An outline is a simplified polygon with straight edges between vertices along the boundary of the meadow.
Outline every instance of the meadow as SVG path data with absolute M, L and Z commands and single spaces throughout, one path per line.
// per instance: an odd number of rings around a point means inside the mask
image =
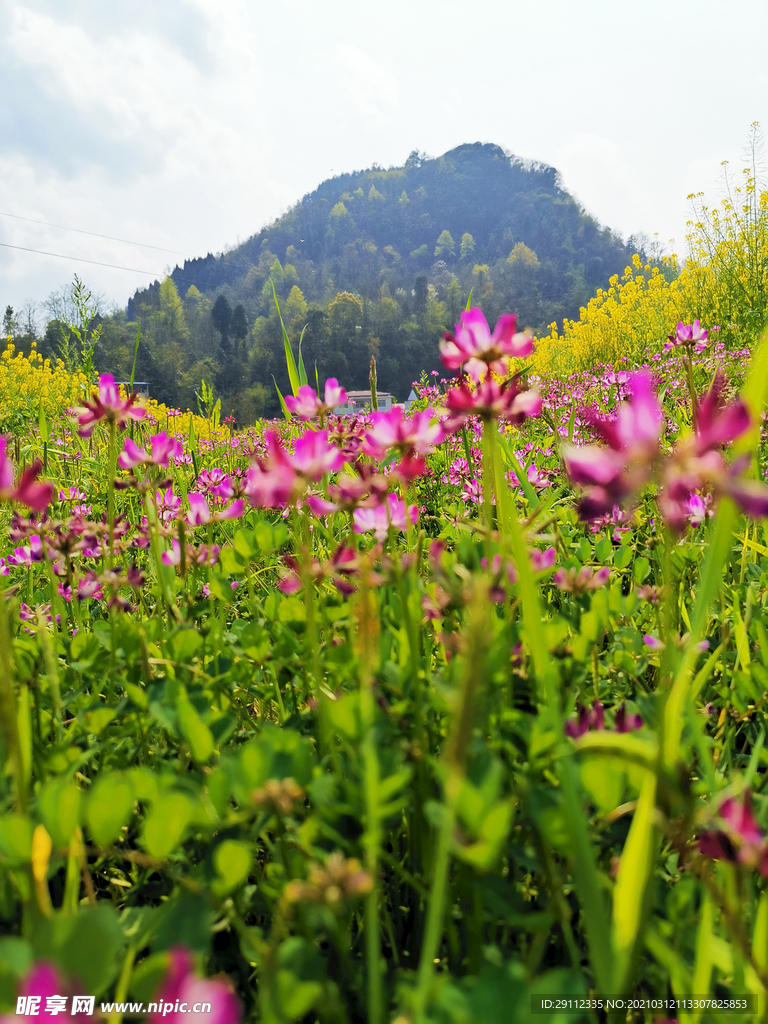
M 3 436 L 0 442 L 0 762 L 0 1007 L 12 1021 L 18 999 L 67 997 L 60 1019 L 76 1021 L 70 997 L 93 994 L 111 1023 L 137 1016 L 132 1004 L 163 1003 L 148 1019 L 195 1020 L 179 1002 L 210 1001 L 207 1022 L 398 1024 L 590 1020 L 626 1020 L 757 1020 L 768 1016 L 768 795 L 765 791 L 768 561 L 765 413 L 768 345 L 755 304 L 712 258 L 671 280 L 647 267 L 633 267 L 558 337 L 535 341 L 507 314 L 492 328 L 471 304 L 440 347 L 446 377 L 423 378 L 414 407 L 336 416 L 345 390 L 333 379 L 314 389 L 284 336 L 291 388 L 283 419 L 235 433 L 217 420 L 142 403 L 104 373 L 97 382 L 8 348 L 0 361 Z

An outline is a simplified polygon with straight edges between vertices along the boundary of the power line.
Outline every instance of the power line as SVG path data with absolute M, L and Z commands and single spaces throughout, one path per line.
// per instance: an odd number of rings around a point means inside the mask
M 127 271 L 134 273 L 138 273 L 157 278 L 165 278 L 165 274 L 117 265 L 61 254 L 25 247 L 14 245 L 8 243 L 0 242 L 0 246 L 16 250 L 40 254 L 72 261 Z
M 133 241 L 80 229 L 60 225 L 53 223 L 0 211 L 0 216 L 7 217 L 27 222 L 91 236 L 133 245 L 187 257 L 186 253 L 157 246 Z

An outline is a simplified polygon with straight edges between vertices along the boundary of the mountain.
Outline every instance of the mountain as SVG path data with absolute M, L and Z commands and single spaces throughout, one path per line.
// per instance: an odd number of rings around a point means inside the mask
M 283 391 L 288 388 L 281 335 L 272 290 L 273 285 L 295 347 L 304 328 L 303 355 L 311 379 L 335 376 L 349 388 L 366 386 L 371 354 L 377 357 L 379 387 L 403 399 L 421 372 L 439 368 L 436 345 L 443 331 L 455 322 L 472 288 L 472 302 L 482 306 L 491 324 L 501 312 L 516 312 L 521 326 L 543 332 L 552 321 L 575 317 L 596 289 L 625 268 L 636 248 L 596 222 L 562 187 L 555 168 L 513 157 L 496 145 L 465 144 L 436 159 L 413 152 L 402 167 L 359 171 L 328 179 L 280 218 L 228 253 L 185 261 L 167 281 L 136 292 L 127 305 L 126 321 L 141 323 L 143 372 L 159 398 L 178 403 L 190 400 L 202 376 L 215 381 L 225 409 L 232 409 L 240 421 L 278 411 L 272 376 Z

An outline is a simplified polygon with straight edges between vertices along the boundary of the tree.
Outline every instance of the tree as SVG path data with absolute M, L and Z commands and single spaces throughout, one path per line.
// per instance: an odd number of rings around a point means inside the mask
M 454 241 L 449 231 L 443 230 L 438 239 L 434 254 L 437 257 L 447 256 L 451 257 L 455 256 L 455 248 Z
M 238 304 L 233 311 L 229 329 L 231 336 L 239 343 L 246 339 L 248 332 L 248 324 L 244 308 L 242 304 Z
M 186 322 L 183 305 L 179 296 L 175 283 L 171 277 L 167 277 L 160 285 L 159 294 L 159 310 L 153 319 L 153 336 L 158 344 L 164 344 L 173 341 L 181 342 L 189 339 L 189 330 Z
M 211 312 L 211 318 L 214 326 L 221 336 L 222 348 L 228 347 L 229 333 L 233 315 L 233 311 L 225 295 L 218 295 Z
M 3 318 L 3 333 L 4 337 L 13 338 L 18 332 L 18 323 L 15 317 L 13 306 L 7 305 Z
M 462 235 L 460 246 L 460 261 L 465 262 L 472 258 L 475 248 L 475 243 L 473 237 L 470 233 L 466 232 Z

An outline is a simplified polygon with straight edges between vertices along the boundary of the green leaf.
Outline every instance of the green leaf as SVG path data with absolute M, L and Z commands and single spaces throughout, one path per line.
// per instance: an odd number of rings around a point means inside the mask
M 110 845 L 115 839 L 132 814 L 134 801 L 134 791 L 132 786 L 122 773 L 114 772 L 103 776 L 96 782 L 89 793 L 86 808 L 86 822 L 95 845 L 102 847 Z
M 119 952 L 125 941 L 116 912 L 108 901 L 101 901 L 94 908 L 88 907 L 80 909 L 76 916 L 64 916 L 57 914 L 43 920 L 32 937 L 37 958 L 41 960 L 51 960 L 60 967 L 65 976 L 77 978 L 84 991 L 98 996 L 107 988 L 117 972 L 120 961 Z
M 173 635 L 170 639 L 168 643 L 173 660 L 181 664 L 190 660 L 202 645 L 203 639 L 198 630 L 191 628 L 183 628 Z
M 243 528 L 236 531 L 233 540 L 234 549 L 241 557 L 245 561 L 253 560 L 258 554 L 260 545 L 258 543 L 256 535 L 253 530 Z
M 41 400 L 39 411 L 39 431 L 41 439 L 44 443 L 49 441 L 49 429 L 44 407 Z
M 189 746 L 193 760 L 198 764 L 202 764 L 208 761 L 214 749 L 214 741 L 209 728 L 200 718 L 192 704 L 186 700 L 181 700 L 177 706 L 177 719 L 179 730 Z
M 27 818 L 20 815 L 7 815 L 0 818 L 0 860 L 5 861 L 8 866 L 16 866 L 30 862 L 31 857 L 32 835 L 32 824 Z
M 159 860 L 164 860 L 171 854 L 180 841 L 184 832 L 192 817 L 192 809 L 189 799 L 182 793 L 174 791 L 161 794 L 154 804 L 144 823 L 143 840 L 148 853 Z
M 602 758 L 585 758 L 581 765 L 581 780 L 584 787 L 592 798 L 598 809 L 603 813 L 607 813 L 614 809 L 620 802 L 626 777 L 620 761 L 612 762 Z
M 226 575 L 237 576 L 243 575 L 246 569 L 245 563 L 241 554 L 231 547 L 226 546 L 221 549 L 219 557 L 219 563 L 223 571 Z
M 650 572 L 650 563 L 648 559 L 643 556 L 640 556 L 635 559 L 633 566 L 633 578 L 636 583 L 642 584 L 649 574 Z
M 140 322 L 137 326 L 137 331 L 134 352 L 132 367 L 130 377 L 130 391 L 133 392 L 136 365 L 140 341 L 141 329 Z
M 218 876 L 211 886 L 216 896 L 222 896 L 231 892 L 243 884 L 246 880 L 250 872 L 253 858 L 252 850 L 249 844 L 233 840 L 227 839 L 218 845 L 214 853 L 213 860 Z
M 69 845 L 80 818 L 81 790 L 76 786 L 61 778 L 49 780 L 42 788 L 38 796 L 38 808 L 44 825 L 51 838 L 54 847 L 65 847 Z
M 517 459 L 514 452 L 511 444 L 503 434 L 499 433 L 498 438 L 501 451 L 504 459 L 508 466 L 512 468 L 518 480 L 528 502 L 530 509 L 536 508 L 540 503 L 536 494 L 535 490 L 529 481 L 527 474 Z
M 648 771 L 655 772 L 657 757 L 657 747 L 655 742 L 640 738 L 630 733 L 617 733 L 605 731 L 594 731 L 585 734 L 575 741 L 577 750 L 589 754 L 596 754 L 619 759 L 630 764 L 636 764 Z
M 633 551 L 631 547 L 627 545 L 624 545 L 615 552 L 614 559 L 614 563 L 617 568 L 622 569 L 626 568 L 633 561 Z
M 304 364 L 302 354 L 302 344 L 307 325 L 305 325 L 302 330 L 299 341 L 298 350 L 298 377 L 300 385 L 307 385 L 308 381 L 307 375 Z
M 631 984 L 635 958 L 642 939 L 648 904 L 649 887 L 653 875 L 656 847 L 654 828 L 654 816 L 657 782 L 655 773 L 647 772 L 621 857 L 614 891 L 612 923 L 612 942 L 614 950 L 614 992 L 623 994 Z
M 296 624 L 306 622 L 307 614 L 306 604 L 298 597 L 293 596 L 285 598 L 281 603 L 278 612 L 278 619 L 282 622 Z
M 94 735 L 100 734 L 116 716 L 116 710 L 103 706 L 98 706 L 87 711 L 83 717 L 83 722 L 87 730 Z
M 274 302 L 276 307 L 281 328 L 284 345 L 285 355 L 289 378 L 294 397 L 298 394 L 298 390 L 300 385 L 298 373 L 295 362 L 289 337 L 283 321 L 275 289 L 274 283 L 270 278 L 270 282 L 272 289 Z
M 284 417 L 287 421 L 291 421 L 292 417 L 290 412 L 288 410 L 283 396 L 281 392 L 273 375 L 273 381 L 276 389 L 280 404 Z

